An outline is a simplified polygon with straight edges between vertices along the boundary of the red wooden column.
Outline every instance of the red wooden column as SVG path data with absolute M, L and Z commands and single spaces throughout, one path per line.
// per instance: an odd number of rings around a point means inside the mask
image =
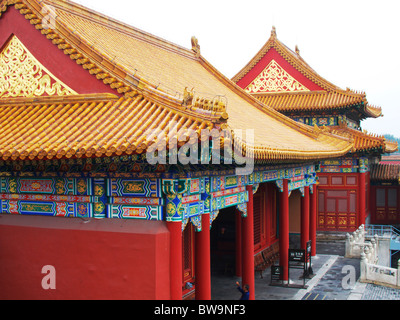
M 255 288 L 254 265 L 254 231 L 253 202 L 253 186 L 251 185 L 246 187 L 249 196 L 249 200 L 247 204 L 247 217 L 242 219 L 242 285 L 249 285 L 250 289 L 250 300 L 255 300 Z
M 360 175 L 359 184 L 359 225 L 365 224 L 366 204 L 366 173 L 362 172 L 358 175 Z
M 301 249 L 306 249 L 307 247 L 307 242 L 309 241 L 310 229 L 310 189 L 307 185 L 304 188 L 304 195 L 301 199 Z
M 242 214 L 238 209 L 235 214 L 236 214 L 236 240 L 235 238 L 236 244 L 235 242 L 236 250 L 236 276 L 241 278 L 242 274 L 242 238 L 241 234 L 242 230 Z
M 167 226 L 170 233 L 170 300 L 182 300 L 182 277 L 183 273 L 182 248 L 182 222 L 180 221 L 178 222 L 167 222 Z
M 313 186 L 313 191 L 310 195 L 310 239 L 312 242 L 311 256 L 316 256 L 316 243 L 317 223 L 317 184 L 316 184 L 314 185 Z
M 279 236 L 280 250 L 280 264 L 283 268 L 283 281 L 288 282 L 288 261 L 289 239 L 289 201 L 288 184 L 288 180 L 284 179 L 283 182 L 283 189 L 280 195 L 280 211 L 279 215 L 280 219 L 280 232 Z
M 266 194 L 266 205 L 265 209 L 266 219 L 266 228 L 267 246 L 269 247 L 271 244 L 271 222 L 272 210 L 271 206 L 272 202 L 271 191 L 271 186 L 270 184 L 266 184 L 265 190 Z
M 195 294 L 196 300 L 211 300 L 211 274 L 210 251 L 210 214 L 202 214 L 202 231 L 196 232 L 195 245 L 195 265 L 196 287 L 196 292 Z

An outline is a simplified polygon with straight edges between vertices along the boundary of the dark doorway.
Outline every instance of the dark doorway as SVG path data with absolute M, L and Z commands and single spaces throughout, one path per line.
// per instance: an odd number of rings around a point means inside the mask
M 212 225 L 210 243 L 211 241 L 211 272 L 215 275 L 235 275 L 236 253 L 236 214 L 238 214 L 235 207 L 229 207 L 231 208 L 222 209 Z
M 389 267 L 396 269 L 399 267 L 398 260 L 399 262 L 400 256 L 400 251 L 396 251 L 390 250 L 391 256 L 391 266 Z

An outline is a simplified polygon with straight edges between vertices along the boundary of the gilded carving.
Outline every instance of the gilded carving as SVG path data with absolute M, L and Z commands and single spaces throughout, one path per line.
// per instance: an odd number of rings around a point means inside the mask
M 275 92 L 282 92 L 309 91 L 309 89 L 304 86 L 299 82 L 295 79 L 287 72 L 273 59 L 263 71 L 246 89 L 247 92 L 252 93 Z
M 50 96 L 55 95 L 59 96 L 77 94 L 75 92 L 53 76 L 27 49 L 17 37 L 13 36 L 0 55 L 0 97 L 27 97 L 47 95 Z

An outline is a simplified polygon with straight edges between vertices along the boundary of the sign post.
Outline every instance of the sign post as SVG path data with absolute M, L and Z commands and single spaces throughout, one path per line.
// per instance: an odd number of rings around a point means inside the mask
M 283 268 L 282 266 L 278 266 L 272 265 L 271 268 L 271 280 L 270 285 L 272 286 L 276 285 L 278 286 L 282 286 L 283 282 L 282 279 L 283 272 Z
M 309 277 L 312 275 L 313 275 L 312 263 L 311 258 L 312 260 L 312 253 L 311 255 L 312 249 L 311 251 L 312 246 L 312 242 L 311 240 L 307 242 L 307 247 L 306 252 L 307 256 L 306 258 L 305 275 L 303 275 Z
M 305 278 L 307 262 L 307 257 L 306 250 L 302 249 L 289 249 L 288 259 L 288 263 L 289 280 L 290 282 L 290 269 L 299 269 L 303 270 L 303 286 L 295 285 L 290 285 L 288 282 L 288 286 L 293 287 L 297 287 L 304 288 L 308 287 L 305 284 Z
M 303 273 L 301 277 L 303 280 L 303 285 L 297 285 L 288 283 L 286 287 L 303 288 L 307 288 L 306 283 L 305 285 L 306 278 L 310 278 L 313 276 L 312 261 L 312 244 L 311 240 L 307 242 L 306 249 L 288 249 L 288 277 L 290 282 L 290 269 L 296 269 L 303 270 Z M 282 276 L 283 274 L 283 267 L 281 266 L 271 265 L 271 279 L 270 286 L 277 285 L 283 286 Z

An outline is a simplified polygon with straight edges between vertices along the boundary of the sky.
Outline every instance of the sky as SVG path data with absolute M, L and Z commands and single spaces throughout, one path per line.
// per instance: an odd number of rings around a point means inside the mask
M 343 89 L 349 88 L 358 91 L 366 92 L 369 104 L 382 107 L 384 116 L 377 119 L 369 119 L 362 122 L 362 129 L 379 135 L 390 134 L 400 138 L 400 102 L 398 98 L 400 94 L 400 0 L 337 0 L 333 1 L 297 0 L 272 1 L 268 0 L 203 0 L 199 1 L 185 0 L 73 0 L 87 7 L 186 48 L 191 48 L 191 37 L 195 36 L 200 44 L 202 56 L 227 77 L 231 78 L 245 66 L 256 54 L 270 37 L 272 26 L 276 26 L 277 38 L 292 50 L 298 45 L 302 57 L 319 75 Z

